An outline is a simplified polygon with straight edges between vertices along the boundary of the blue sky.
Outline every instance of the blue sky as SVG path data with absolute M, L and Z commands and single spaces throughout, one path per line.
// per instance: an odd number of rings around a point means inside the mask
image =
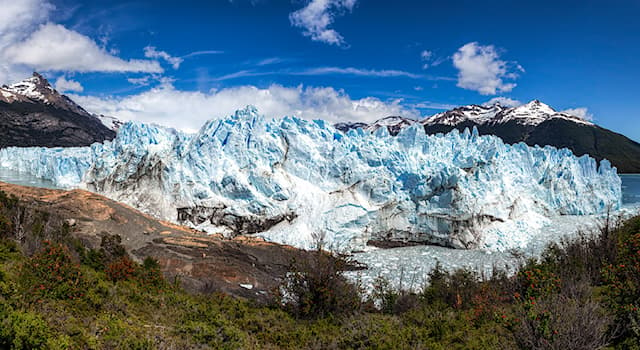
M 256 104 L 266 115 L 297 114 L 311 118 L 321 117 L 331 120 L 377 119 L 391 113 L 416 117 L 430 115 L 453 106 L 485 102 L 498 97 L 524 102 L 537 98 L 559 110 L 577 109 L 576 113 L 593 117 L 598 124 L 640 141 L 638 115 L 640 35 L 640 1 L 484 1 L 280 0 L 134 1 L 25 0 L 19 5 L 13 0 L 0 0 L 5 15 L 0 14 L 0 79 L 7 84 L 36 69 L 90 110 L 124 118 L 157 122 L 189 130 L 196 129 L 206 118 L 219 117 L 247 103 Z

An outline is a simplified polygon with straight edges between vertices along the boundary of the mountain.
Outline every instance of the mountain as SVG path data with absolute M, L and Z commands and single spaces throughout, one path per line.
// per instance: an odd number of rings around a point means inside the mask
M 373 132 L 383 127 L 385 127 L 392 136 L 396 136 L 400 131 L 402 129 L 413 124 L 417 123 L 417 120 L 406 118 L 399 116 L 390 116 L 378 120 L 370 124 L 365 123 L 361 122 L 345 122 L 333 124 L 335 128 L 343 132 L 348 132 L 349 130 L 361 128 L 367 131 Z
M 569 114 L 557 111 L 537 99 L 521 106 L 509 108 L 497 104 L 490 106 L 480 106 L 476 105 L 461 107 L 435 115 L 422 121 L 428 134 L 445 133 L 452 130 L 477 127 L 480 134 L 490 134 L 498 136 L 508 143 L 524 142 L 530 145 L 549 145 L 558 148 L 568 148 L 578 156 L 587 154 L 599 161 L 606 158 L 622 173 L 640 173 L 640 144 L 622 135 L 603 128 L 591 122 Z
M 12 146 L 27 147 L 35 146 L 52 147 L 62 147 L 85 146 L 95 143 L 113 139 L 115 135 L 114 131 L 103 124 L 100 119 L 89 113 L 66 96 L 57 92 L 44 77 L 35 72 L 32 77 L 18 83 L 0 87 L 0 138 L 0 148 Z
M 640 144 L 622 135 L 603 128 L 589 121 L 567 113 L 557 111 L 537 99 L 524 105 L 516 107 L 507 107 L 497 104 L 485 106 L 481 105 L 464 106 L 434 115 L 418 122 L 423 125 L 427 134 L 447 133 L 454 129 L 462 131 L 476 127 L 480 135 L 495 135 L 501 138 L 505 143 L 512 144 L 523 142 L 531 146 L 537 145 L 544 146 L 549 145 L 558 148 L 568 148 L 577 156 L 587 154 L 599 161 L 606 158 L 622 173 L 640 173 Z M 353 124 L 343 123 L 337 128 L 345 132 L 354 128 L 361 128 L 371 131 L 378 129 L 381 125 L 385 125 L 393 136 L 400 129 L 412 124 L 412 120 L 395 117 L 388 117 L 370 124 L 358 123 Z
M 555 215 L 582 215 L 599 213 L 621 206 L 621 180 L 605 160 L 598 167 L 595 160 L 586 156 L 578 158 L 566 149 L 531 147 L 524 144 L 506 145 L 499 137 L 454 131 L 445 135 L 426 135 L 423 126 L 416 122 L 399 130 L 398 136 L 391 136 L 388 127 L 408 122 L 399 118 L 372 125 L 374 132 L 360 130 L 343 133 L 321 120 L 312 121 L 298 118 L 266 119 L 249 107 L 229 117 L 209 121 L 194 135 L 152 125 L 130 122 L 122 126 L 113 142 L 82 148 L 55 149 L 9 148 L 0 150 L 0 165 L 9 169 L 28 171 L 63 187 L 84 188 L 130 205 L 154 216 L 229 236 L 256 234 L 271 241 L 308 249 L 315 247 L 319 233 L 331 249 L 363 250 L 370 242 L 437 244 L 458 248 L 480 247 L 495 251 L 523 247 L 536 237 L 537 231 Z

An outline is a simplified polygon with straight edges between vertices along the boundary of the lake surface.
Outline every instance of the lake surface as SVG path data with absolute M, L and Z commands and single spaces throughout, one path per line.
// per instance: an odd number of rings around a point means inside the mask
M 370 290 L 376 278 L 381 276 L 390 281 L 394 287 L 408 289 L 421 289 L 428 280 L 428 274 L 437 264 L 449 271 L 461 268 L 467 268 L 477 271 L 486 275 L 490 275 L 494 267 L 504 271 L 514 272 L 516 267 L 521 261 L 510 252 L 492 252 L 481 250 L 468 250 L 454 249 L 436 246 L 414 246 L 389 249 L 383 249 L 371 248 L 368 252 L 353 254 L 356 260 L 367 265 L 367 270 L 347 273 L 349 277 L 360 282 L 366 290 Z M 520 251 L 524 256 L 538 256 L 550 242 L 558 241 L 564 237 L 570 237 L 579 233 L 586 233 L 593 232 L 598 229 L 603 218 L 602 214 L 588 216 L 559 216 L 554 218 L 537 233 L 536 238 Z M 640 214 L 640 174 L 622 175 L 623 209 L 617 214 L 627 217 Z
M 623 204 L 627 204 L 640 203 L 640 174 L 629 174 L 627 175 L 620 175 L 622 182 Z
M 36 187 L 52 189 L 59 189 L 52 181 L 42 179 L 34 176 L 28 173 L 25 173 L 0 167 L 0 181 L 14 184 L 18 185 Z

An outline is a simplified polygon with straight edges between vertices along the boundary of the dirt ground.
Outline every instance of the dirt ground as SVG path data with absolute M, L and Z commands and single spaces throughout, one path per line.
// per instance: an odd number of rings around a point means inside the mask
M 74 237 L 81 239 L 89 248 L 99 248 L 102 234 L 117 234 L 121 236 L 122 243 L 133 258 L 140 261 L 149 256 L 158 260 L 167 280 L 171 282 L 178 280 L 182 287 L 191 292 L 205 292 L 220 291 L 236 296 L 263 301 L 267 300 L 270 293 L 274 291 L 287 271 L 292 259 L 303 259 L 310 253 L 290 247 L 267 242 L 261 239 L 243 236 L 227 239 L 217 234 L 208 234 L 170 223 L 157 220 L 128 206 L 91 192 L 80 190 L 64 191 L 20 186 L 0 182 L 0 190 L 18 197 L 22 204 L 39 211 L 45 211 L 69 223 Z

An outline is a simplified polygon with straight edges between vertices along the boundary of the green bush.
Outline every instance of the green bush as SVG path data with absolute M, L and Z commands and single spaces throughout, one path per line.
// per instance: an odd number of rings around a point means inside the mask
M 51 333 L 47 324 L 39 315 L 31 312 L 14 311 L 4 315 L 4 320 L 0 321 L 0 347 L 10 349 L 41 349 L 48 348 L 47 343 L 51 337 Z
M 610 264 L 603 269 L 603 275 L 606 283 L 605 288 L 605 294 L 609 304 L 617 315 L 619 324 L 625 325 L 624 329 L 624 333 L 640 343 L 640 232 L 638 232 L 622 238 L 619 244 L 619 253 L 618 258 L 615 264 Z
M 44 241 L 44 245 L 43 249 L 36 253 L 23 264 L 20 275 L 20 282 L 29 297 L 36 299 L 48 297 L 56 299 L 74 299 L 82 297 L 86 287 L 84 279 L 78 263 L 74 262 L 72 256 L 66 246 L 48 241 Z
M 292 262 L 288 276 L 279 288 L 279 301 L 286 309 L 298 318 L 320 318 L 332 315 L 348 315 L 358 312 L 362 305 L 362 292 L 359 287 L 347 280 L 341 273 L 349 267 L 349 262 L 345 257 L 332 255 L 318 249 L 304 260 Z

